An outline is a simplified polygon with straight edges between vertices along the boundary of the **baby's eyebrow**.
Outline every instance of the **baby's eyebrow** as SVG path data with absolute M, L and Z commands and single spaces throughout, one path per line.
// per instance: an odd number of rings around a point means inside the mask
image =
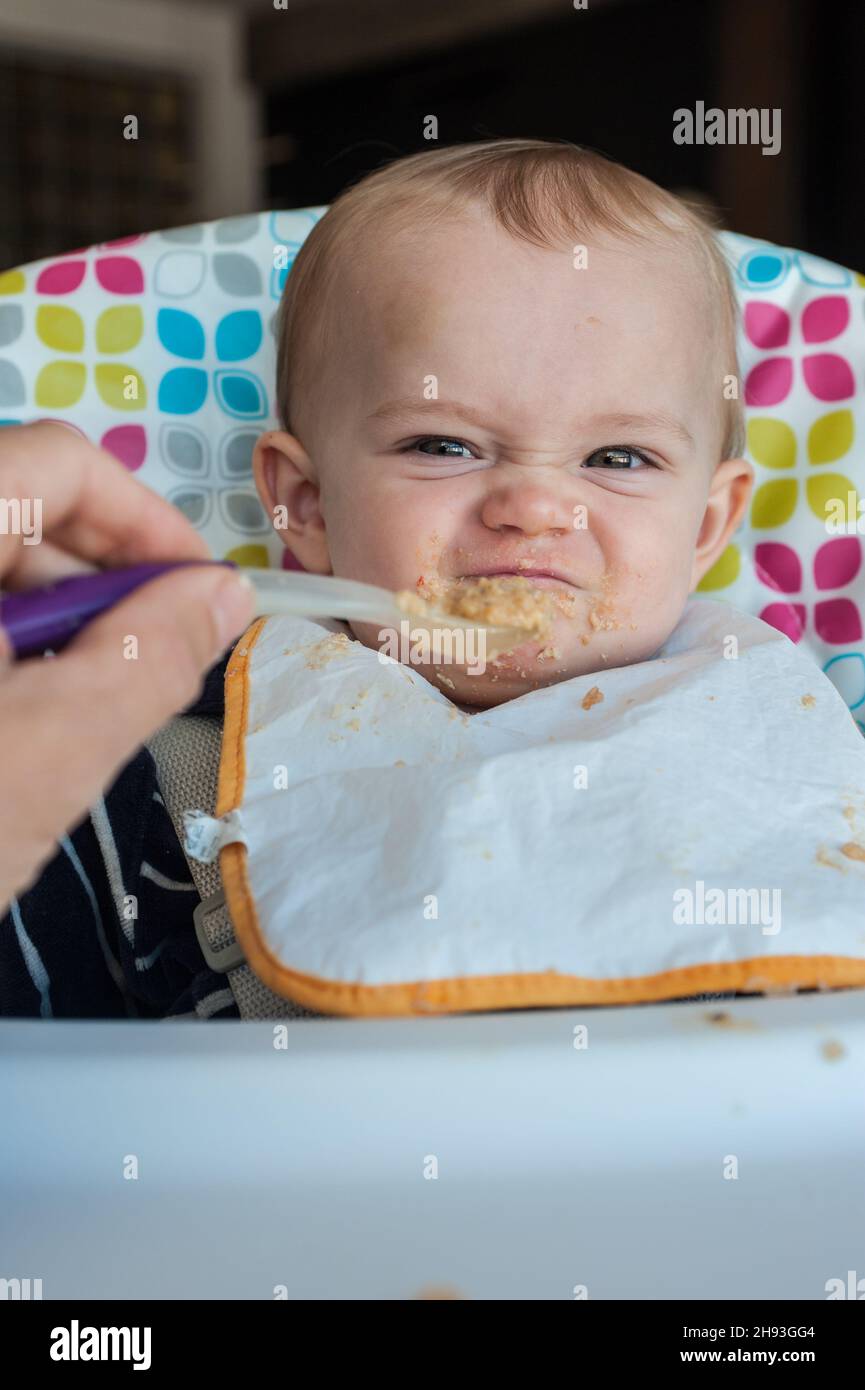
M 675 437 L 688 446 L 694 447 L 695 442 L 691 433 L 682 422 L 663 412 L 648 411 L 640 413 L 616 412 L 599 415 L 578 422 L 580 427 L 591 431 L 608 430 L 615 432 L 644 428 L 660 430 Z M 437 415 L 458 416 L 479 427 L 486 428 L 489 422 L 484 413 L 467 404 L 455 401 L 431 400 L 420 400 L 416 397 L 406 397 L 390 402 L 384 403 L 368 416 L 368 420 L 390 420 L 422 415 Z
M 420 400 L 415 395 L 382 404 L 366 418 L 370 420 L 384 420 L 399 419 L 420 414 L 438 414 L 457 415 L 480 427 L 486 425 L 483 413 L 466 404 L 454 401 L 449 402 L 440 400 Z
M 586 426 L 591 429 L 631 430 L 647 427 L 661 430 L 675 437 L 688 446 L 694 447 L 695 441 L 692 434 L 682 422 L 663 412 L 650 411 L 642 413 L 618 412 L 596 416 L 585 422 Z

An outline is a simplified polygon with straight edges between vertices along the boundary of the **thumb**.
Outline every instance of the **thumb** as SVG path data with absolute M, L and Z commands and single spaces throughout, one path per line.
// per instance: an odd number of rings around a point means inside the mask
M 50 665 L 58 700 L 57 725 L 69 725 L 62 715 L 64 699 L 73 706 L 82 767 L 90 765 L 100 778 L 100 785 L 153 732 L 197 697 L 207 671 L 254 616 L 255 591 L 243 576 L 216 566 L 203 565 L 179 569 L 148 583 L 90 625 Z

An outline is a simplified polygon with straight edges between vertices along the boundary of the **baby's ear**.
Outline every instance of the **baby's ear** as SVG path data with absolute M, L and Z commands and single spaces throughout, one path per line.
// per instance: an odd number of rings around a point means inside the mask
M 754 468 L 746 459 L 728 459 L 718 464 L 711 482 L 705 511 L 697 538 L 691 576 L 692 591 L 721 556 L 742 518 L 749 502 L 754 480 Z
M 281 539 L 307 571 L 325 574 L 332 572 L 326 537 L 325 523 L 319 507 L 319 487 L 314 466 L 297 438 L 286 431 L 270 431 L 259 437 L 253 453 L 253 473 L 257 491 L 264 510 Z

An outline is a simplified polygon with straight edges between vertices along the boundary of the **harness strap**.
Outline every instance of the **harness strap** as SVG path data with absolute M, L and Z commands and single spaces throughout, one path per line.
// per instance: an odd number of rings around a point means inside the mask
M 221 721 L 212 717 L 184 715 L 174 719 L 147 742 L 155 762 L 162 796 L 187 858 L 190 872 L 202 902 L 193 911 L 194 927 L 204 958 L 210 968 L 225 976 L 243 1019 L 288 1019 L 324 1017 L 274 993 L 252 972 L 234 935 L 222 887 L 217 844 L 215 849 L 208 831 L 221 823 L 212 816 L 216 806 L 222 733 Z M 205 856 L 204 861 L 191 854 L 186 842 L 190 825 Z M 187 818 L 192 807 L 205 807 L 205 813 L 193 813 L 191 823 Z M 231 825 L 223 833 L 238 838 Z

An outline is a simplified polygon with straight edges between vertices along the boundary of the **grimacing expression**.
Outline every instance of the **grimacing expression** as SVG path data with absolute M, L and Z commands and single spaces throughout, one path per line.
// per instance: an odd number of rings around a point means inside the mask
M 516 240 L 479 206 L 435 227 L 397 236 L 342 271 L 338 350 L 326 360 L 310 398 L 301 403 L 292 426 L 318 489 L 319 541 L 286 537 L 306 567 L 396 589 L 430 590 L 462 577 L 512 572 L 564 596 L 549 643 L 527 642 L 474 677 L 455 666 L 441 667 L 451 699 L 486 707 L 555 681 L 648 658 L 662 645 L 678 621 L 689 593 L 722 551 L 748 497 L 750 466 L 737 461 L 717 469 L 722 423 L 722 369 L 711 305 L 695 264 L 674 245 L 600 240 L 589 245 L 585 266 L 576 265 L 573 248 L 545 249 Z M 372 647 L 380 646 L 376 625 L 355 624 L 355 636 Z M 441 689 L 435 669 L 422 667 L 423 674 Z

